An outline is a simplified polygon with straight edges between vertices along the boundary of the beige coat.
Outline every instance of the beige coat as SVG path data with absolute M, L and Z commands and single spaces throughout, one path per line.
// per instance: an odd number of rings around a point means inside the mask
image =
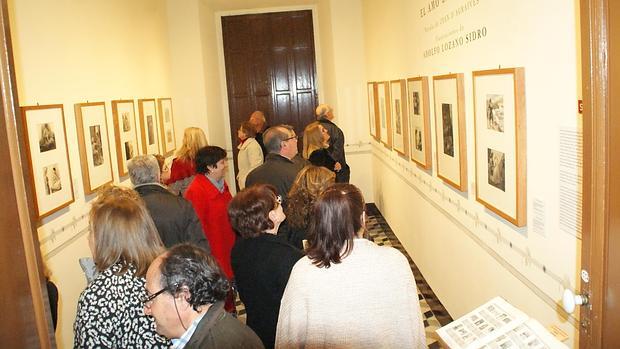
M 263 163 L 263 155 L 262 150 L 260 146 L 257 141 L 253 138 L 248 138 L 247 140 L 238 146 L 239 151 L 238 156 L 238 169 L 239 169 L 237 177 L 238 184 L 241 190 L 245 187 L 246 178 L 250 171 L 257 167 Z
M 275 347 L 284 349 L 295 348 L 370 348 L 374 349 L 381 348 L 389 349 L 396 348 L 426 348 L 425 334 L 415 281 L 407 259 L 395 248 L 378 246 L 371 242 L 363 239 L 355 239 L 352 252 L 338 264 L 333 264 L 328 268 L 317 268 L 307 256 L 298 261 L 293 268 L 281 302 L 277 330 Z

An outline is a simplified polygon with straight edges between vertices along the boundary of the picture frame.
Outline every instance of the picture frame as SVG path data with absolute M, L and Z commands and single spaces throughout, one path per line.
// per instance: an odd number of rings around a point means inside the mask
M 431 132 L 429 94 L 428 77 L 413 77 L 407 79 L 407 86 L 408 112 L 407 116 L 409 121 L 410 129 L 410 159 L 416 163 L 420 167 L 426 170 L 430 170 L 432 166 Z
M 379 132 L 380 142 L 383 143 L 386 148 L 391 149 L 392 147 L 392 130 L 391 111 L 389 106 L 390 102 L 390 96 L 389 81 L 377 82 L 377 100 L 380 120 L 379 125 Z
M 160 127 L 157 116 L 156 105 L 155 99 L 139 99 L 138 102 L 139 113 L 141 129 L 142 153 L 145 154 L 160 154 L 160 138 L 159 127 Z
M 370 134 L 375 140 L 380 141 L 380 126 L 379 113 L 377 99 L 377 82 L 368 82 L 367 85 L 368 100 L 368 104 L 369 126 Z
M 26 136 L 26 145 L 32 177 L 31 185 L 35 193 L 35 210 L 38 220 L 46 217 L 66 207 L 74 202 L 74 195 L 67 143 L 67 139 L 64 115 L 64 109 L 62 104 L 53 104 L 49 105 L 25 106 L 20 107 Z
M 462 192 L 467 192 L 467 163 L 466 140 L 466 127 L 464 97 L 463 73 L 433 76 L 436 139 L 436 158 L 437 174 L 444 182 Z
M 407 99 L 406 80 L 404 79 L 390 81 L 390 104 L 393 134 L 392 137 L 392 148 L 401 155 L 407 158 L 409 157 L 409 125 L 407 116 Z
M 476 173 L 476 200 L 490 210 L 518 227 L 525 226 L 527 221 L 526 156 L 526 125 L 524 67 L 476 71 L 472 73 L 473 78 Z
M 78 103 L 74 105 L 79 149 L 84 191 L 85 195 L 91 194 L 101 187 L 114 181 L 111 162 L 110 149 L 107 124 L 106 110 L 104 102 L 94 102 L 90 103 Z
M 140 153 L 140 149 L 138 145 L 138 132 L 136 118 L 134 100 L 114 100 L 111 102 L 112 108 L 113 120 L 115 139 L 117 161 L 119 178 L 125 177 L 128 173 L 127 162 L 132 158 Z
M 174 125 L 174 121 L 172 107 L 172 102 L 171 98 L 160 98 L 157 100 L 158 104 L 158 108 L 160 124 L 160 134 L 162 147 L 163 157 L 171 156 L 176 148 L 175 132 Z

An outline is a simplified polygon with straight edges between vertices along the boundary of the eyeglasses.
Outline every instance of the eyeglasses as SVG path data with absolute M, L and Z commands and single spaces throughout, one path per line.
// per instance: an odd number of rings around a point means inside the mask
M 169 289 L 166 287 L 150 295 L 147 294 L 141 301 L 145 307 L 150 307 L 150 303 L 158 296 Z
M 283 140 L 283 142 L 284 142 L 294 139 L 298 139 L 298 137 L 299 136 L 295 135 L 293 136 L 292 136 Z

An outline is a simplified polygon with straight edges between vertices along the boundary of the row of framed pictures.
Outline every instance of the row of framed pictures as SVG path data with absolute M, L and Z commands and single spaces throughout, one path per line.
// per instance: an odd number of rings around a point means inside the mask
M 520 228 L 526 224 L 526 150 L 524 68 L 506 68 L 472 72 L 474 112 L 476 200 L 492 211 Z M 379 142 L 414 162 L 423 169 L 431 170 L 432 166 L 429 77 L 415 77 L 406 79 L 367 83 L 369 108 L 370 134 Z M 460 191 L 467 191 L 466 123 L 463 73 L 433 76 L 433 104 L 435 127 L 436 173 L 444 182 Z
M 74 198 L 67 142 L 78 142 L 81 169 L 85 195 L 90 194 L 105 185 L 113 182 L 113 172 L 105 102 L 74 104 L 77 135 L 73 137 L 67 135 L 65 124 L 63 104 L 21 106 L 21 112 L 26 133 L 29 159 L 36 199 L 35 208 L 39 220 L 71 204 Z M 114 136 L 119 177 L 127 176 L 127 162 L 136 155 L 162 153 L 168 156 L 175 150 L 175 137 L 171 98 L 138 99 L 139 133 L 133 100 L 115 100 L 111 101 L 114 130 Z M 141 150 L 137 137 L 141 137 Z

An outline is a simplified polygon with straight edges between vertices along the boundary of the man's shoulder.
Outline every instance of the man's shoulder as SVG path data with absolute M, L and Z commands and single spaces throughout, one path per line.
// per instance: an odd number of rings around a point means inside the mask
M 230 315 L 229 313 L 223 312 L 216 317 L 218 317 L 215 323 L 211 325 L 207 313 L 200 322 L 196 331 L 185 348 L 222 348 L 229 347 L 258 348 L 265 348 L 257 335 L 248 327 Z

